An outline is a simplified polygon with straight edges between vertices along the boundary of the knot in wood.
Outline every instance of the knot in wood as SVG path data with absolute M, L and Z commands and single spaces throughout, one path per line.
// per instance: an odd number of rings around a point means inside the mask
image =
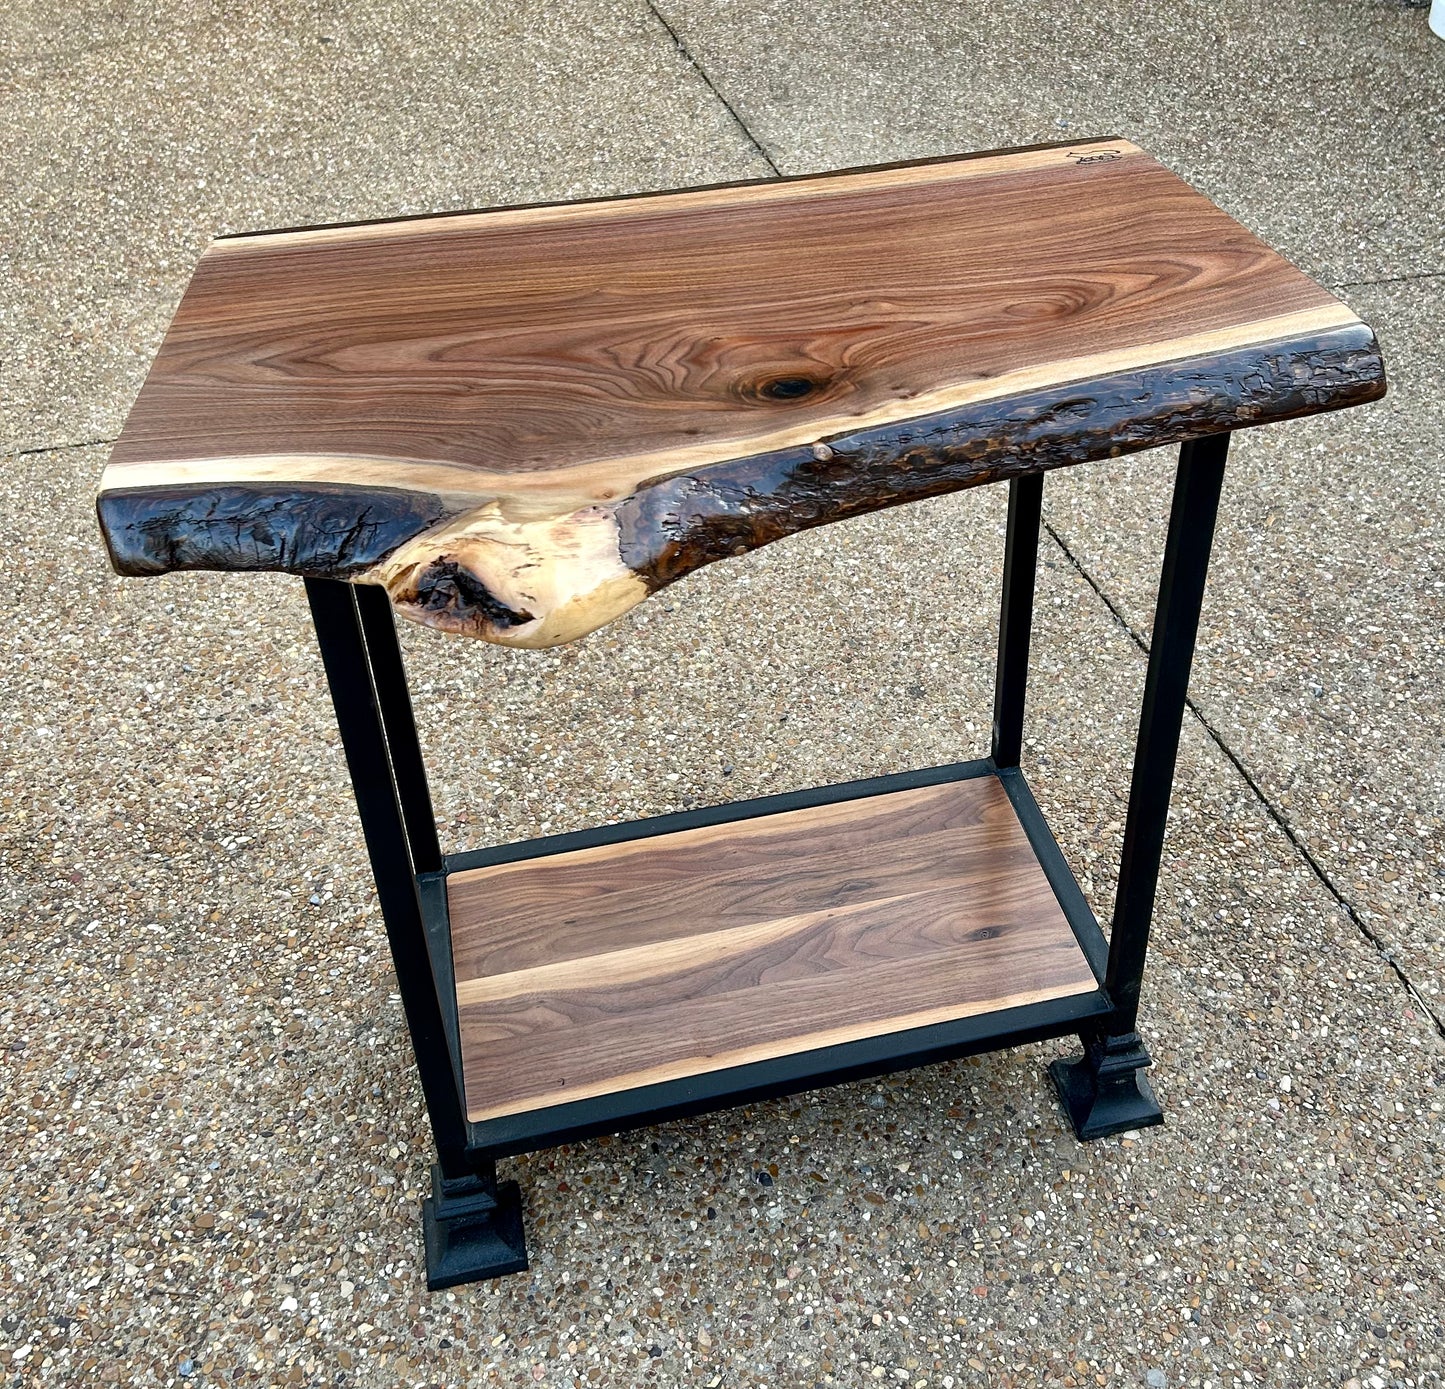
M 800 372 L 791 372 L 771 376 L 742 384 L 741 393 L 743 397 L 760 403 L 777 404 L 787 404 L 805 400 L 816 396 L 831 383 L 817 375 Z

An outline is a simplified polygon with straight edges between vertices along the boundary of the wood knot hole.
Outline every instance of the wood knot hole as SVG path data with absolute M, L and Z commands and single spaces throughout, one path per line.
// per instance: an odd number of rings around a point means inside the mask
M 792 401 L 804 398 L 818 389 L 820 383 L 803 376 L 782 376 L 763 382 L 758 388 L 758 394 L 766 399 L 778 401 Z

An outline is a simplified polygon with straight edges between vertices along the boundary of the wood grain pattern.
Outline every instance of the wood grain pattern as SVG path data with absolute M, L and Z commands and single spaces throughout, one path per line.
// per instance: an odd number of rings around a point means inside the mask
M 695 923 L 685 915 L 657 917 L 657 893 L 683 891 L 706 896 L 710 929 L 823 910 L 854 901 L 898 897 L 998 871 L 1011 875 L 1033 863 L 1032 849 L 1018 833 L 1015 814 L 1004 795 L 939 795 L 931 788 L 924 792 L 871 797 L 688 831 L 452 874 L 447 881 L 454 957 L 460 979 L 507 973 L 694 933 Z M 906 839 L 910 852 L 896 856 L 886 847 Z M 798 852 L 802 832 L 807 836 L 807 855 Z
M 482 1119 L 1031 1002 L 1092 992 L 1096 983 L 1000 785 L 984 777 L 454 874 L 447 882 L 466 1095 L 470 1118 Z
M 108 465 L 98 505 L 114 563 L 125 574 L 188 568 L 270 568 L 383 583 L 408 617 L 515 645 L 548 645 L 584 634 L 691 570 L 812 525 L 996 478 L 1360 402 L 1384 391 L 1375 339 L 1354 314 L 1129 141 L 1113 140 L 709 190 L 226 239 L 206 251 Z

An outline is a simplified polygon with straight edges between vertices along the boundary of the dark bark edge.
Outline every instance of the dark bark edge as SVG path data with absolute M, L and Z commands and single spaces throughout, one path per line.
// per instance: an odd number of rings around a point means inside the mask
M 1359 325 L 975 404 L 932 416 L 664 477 L 644 485 L 618 506 L 623 561 L 654 591 L 707 564 L 752 550 L 799 531 L 881 508 L 1016 476 L 1246 427 L 1361 404 L 1385 394 L 1384 371 L 1372 331 Z M 136 577 L 180 570 L 276 571 L 342 579 L 366 572 L 404 543 L 465 508 L 430 492 L 360 485 L 257 482 L 107 489 L 96 505 L 114 569 Z
M 345 578 L 369 569 L 410 539 L 458 510 L 433 493 L 341 484 L 261 484 L 202 485 L 108 490 L 100 495 L 96 507 L 114 568 L 121 574 L 139 576 L 182 570 L 279 571 L 315 577 Z
M 1374 335 L 1366 325 L 1354 324 L 1341 329 L 1174 362 L 1024 395 L 988 400 L 913 421 L 708 467 L 646 483 L 619 507 L 623 561 L 654 591 L 705 565 L 755 549 L 802 530 L 895 505 L 1020 475 L 1368 402 L 1386 393 L 1384 370 Z

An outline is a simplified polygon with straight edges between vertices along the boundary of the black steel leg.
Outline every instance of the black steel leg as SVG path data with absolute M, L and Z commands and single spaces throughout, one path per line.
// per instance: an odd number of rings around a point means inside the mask
M 1020 762 L 1044 475 L 1037 473 L 1010 481 L 992 734 L 992 759 L 998 768 L 1017 767 Z
M 378 585 L 352 586 L 392 765 L 398 800 L 405 826 L 415 874 L 441 871 L 442 863 L 434 816 L 389 595 Z
M 494 1164 L 468 1156 L 466 1122 L 449 1048 L 426 939 L 413 861 L 418 851 L 408 835 L 414 825 L 422 832 L 421 857 L 435 852 L 436 836 L 409 707 L 399 652 L 389 612 L 382 623 L 374 596 L 344 582 L 307 578 L 307 593 L 358 808 L 438 1156 L 424 1213 L 429 1287 L 437 1288 L 518 1271 L 528 1266 L 521 1229 L 520 1196 L 515 1183 L 497 1185 Z M 387 736 L 395 728 L 401 756 Z
M 1135 758 L 1105 984 L 1115 1009 L 1097 1032 L 1085 1035 L 1083 1056 L 1054 1062 L 1050 1070 L 1079 1139 L 1091 1139 L 1164 1121 L 1144 1071 L 1152 1062 L 1135 1028 L 1178 746 L 1230 436 L 1222 434 L 1186 443 L 1181 450 L 1158 595 Z

